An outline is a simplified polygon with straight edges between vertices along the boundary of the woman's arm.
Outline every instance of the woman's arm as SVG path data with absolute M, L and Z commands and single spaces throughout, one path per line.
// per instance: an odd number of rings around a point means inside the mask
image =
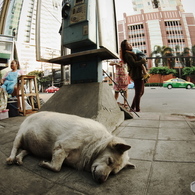
M 127 50 L 125 51 L 131 54 L 135 54 L 136 56 L 136 53 L 132 51 Z
M 6 79 L 6 78 L 10 71 L 6 73 L 3 77 L 0 82 L 3 84 Z
M 113 66 L 114 65 L 122 67 L 120 66 L 122 66 L 121 62 L 110 62 L 109 65 Z
M 125 55 L 126 61 L 126 62 L 132 66 L 140 66 L 141 68 L 142 64 L 143 64 L 147 61 L 144 59 L 143 59 L 136 61 L 133 57 L 128 51 Z
M 18 77 L 22 75 L 24 75 L 24 74 L 23 70 L 19 69 L 18 72 Z

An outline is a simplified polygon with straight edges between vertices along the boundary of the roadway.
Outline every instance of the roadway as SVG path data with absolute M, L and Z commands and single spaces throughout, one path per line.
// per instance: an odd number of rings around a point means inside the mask
M 141 111 L 144 112 L 151 112 L 172 113 L 184 113 L 182 112 L 189 113 L 194 113 L 195 111 L 195 88 L 193 89 L 175 89 L 169 89 L 161 87 L 145 87 L 145 92 L 141 100 Z M 134 94 L 134 89 L 128 89 L 128 101 L 131 106 L 131 104 Z M 48 93 L 40 93 L 40 97 L 45 101 L 46 101 L 53 95 L 52 93 L 46 94 Z M 120 95 L 118 101 L 122 103 L 123 103 L 123 99 Z

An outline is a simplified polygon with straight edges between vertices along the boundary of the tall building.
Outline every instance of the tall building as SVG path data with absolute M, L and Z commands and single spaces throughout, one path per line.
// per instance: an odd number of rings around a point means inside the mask
M 25 73 L 35 70 L 41 70 L 45 71 L 47 69 L 60 69 L 59 65 L 49 64 L 51 63 L 38 62 L 36 61 L 35 40 L 35 34 L 37 7 L 37 0 L 27 0 L 29 1 L 21 0 L 14 0 L 10 2 L 8 12 L 6 19 L 5 27 L 3 35 L 15 36 L 15 39 L 18 57 L 21 66 Z M 40 26 L 41 38 L 40 36 L 41 44 L 41 57 L 47 59 L 59 56 L 60 54 L 61 41 L 61 37 L 59 31 L 61 24 L 61 0 L 48 0 L 46 1 L 42 1 L 41 8 L 41 21 Z
M 192 13 L 185 13 L 182 5 L 180 0 L 132 0 L 134 7 L 134 9 L 139 13 L 134 15 L 128 16 L 124 13 L 123 15 L 124 17 L 122 21 L 118 21 L 118 32 L 119 42 L 125 39 L 129 40 L 133 46 L 138 48 L 142 50 L 147 56 L 151 56 L 151 54 L 154 50 L 155 46 L 164 46 L 172 48 L 175 51 L 176 46 L 181 53 L 185 47 L 191 48 L 195 43 L 195 21 L 194 17 Z M 148 67 L 153 66 L 153 62 L 149 61 Z
M 144 10 L 145 13 L 152 12 L 154 12 L 158 10 L 159 7 L 162 11 L 175 10 L 177 6 L 181 12 L 185 11 L 183 9 L 183 4 L 182 6 L 181 0 L 132 0 L 133 6 L 134 11 L 141 12 L 141 10 Z
M 16 32 L 19 26 L 21 13 L 22 10 L 23 0 L 21 0 L 16 2 L 14 1 L 10 1 L 8 12 L 6 19 L 4 30 L 4 34 L 6 35 L 15 36 L 16 34 Z
M 3 0 L 0 0 L 0 14 L 2 9 L 3 4 Z

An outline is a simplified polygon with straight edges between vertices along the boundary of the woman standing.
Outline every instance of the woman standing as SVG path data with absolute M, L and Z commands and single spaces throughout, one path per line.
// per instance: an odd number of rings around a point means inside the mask
M 111 61 L 109 65 L 113 66 L 114 65 L 116 66 L 116 70 L 115 81 L 116 84 L 114 84 L 115 95 L 115 99 L 117 100 L 119 96 L 119 92 L 122 92 L 124 95 L 124 107 L 128 107 L 127 103 L 126 99 L 127 101 L 127 93 L 129 81 L 128 77 L 128 73 L 126 67 L 126 66 L 123 62 L 122 60 L 116 60 L 112 62 Z
M 132 103 L 131 108 L 137 112 L 140 112 L 140 102 L 141 98 L 144 93 L 144 85 L 142 65 L 146 63 L 146 61 L 144 58 L 140 60 L 137 60 L 137 56 L 133 52 L 129 52 L 127 51 L 132 51 L 132 47 L 131 44 L 128 43 L 127 40 L 125 40 L 121 42 L 122 60 L 123 58 L 124 63 L 127 63 L 129 74 L 131 78 L 134 82 L 135 93 L 134 98 Z

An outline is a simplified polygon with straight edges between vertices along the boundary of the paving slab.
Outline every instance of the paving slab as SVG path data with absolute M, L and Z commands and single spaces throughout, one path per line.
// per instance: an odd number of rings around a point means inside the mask
M 188 121 L 182 120 L 176 120 L 178 121 L 172 120 L 163 120 L 161 121 L 160 122 L 160 126 L 158 127 L 163 128 L 173 128 L 182 129 L 189 128 L 189 126 L 187 122 Z
M 150 162 L 153 158 L 153 157 L 155 150 L 156 141 L 152 140 L 148 140 L 134 139 L 126 139 L 125 137 L 126 142 L 131 146 L 131 150 L 130 148 L 129 153 L 130 158 L 135 159 L 146 160 L 150 160 Z
M 132 127 L 143 127 L 154 128 L 158 128 L 159 126 L 159 120 L 155 120 L 143 119 L 131 120 L 131 119 L 129 120 L 125 120 L 121 125 L 121 126 Z
M 154 159 L 157 160 L 171 161 L 188 162 L 194 162 L 195 164 L 195 141 L 158 141 L 157 145 L 156 152 Z
M 185 141 L 190 140 L 195 140 L 195 135 L 193 131 L 190 127 L 188 128 L 174 128 L 176 127 L 167 128 L 163 127 L 165 128 L 160 128 L 159 131 L 159 135 L 158 135 L 160 140 L 178 140 L 183 141 L 181 140 Z
M 137 120 L 147 119 L 154 120 L 159 120 L 162 114 L 163 113 L 155 112 L 140 112 L 136 113 L 140 116 L 138 118 L 134 113 L 134 119 Z
M 154 162 L 152 165 L 151 174 L 147 191 L 147 195 L 175 195 L 194 195 L 194 193 L 190 190 L 190 186 L 191 182 L 195 180 L 195 168 L 194 163 L 185 163 L 165 162 Z
M 127 126 L 129 127 L 124 127 L 120 132 L 120 133 L 116 134 L 120 137 L 126 138 L 139 139 L 145 139 L 156 140 L 158 135 L 158 128 L 141 127 L 133 127 Z

